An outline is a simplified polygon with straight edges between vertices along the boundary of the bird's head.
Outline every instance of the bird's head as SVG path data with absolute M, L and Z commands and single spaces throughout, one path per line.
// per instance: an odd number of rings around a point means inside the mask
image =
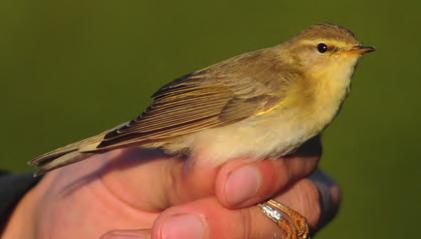
M 300 68 L 304 72 L 310 74 L 323 74 L 327 73 L 331 74 L 352 73 L 355 65 L 359 57 L 375 50 L 374 47 L 364 46 L 356 39 L 354 34 L 349 30 L 340 26 L 332 24 L 320 24 L 311 26 L 298 34 L 280 46 L 289 63 L 293 64 Z

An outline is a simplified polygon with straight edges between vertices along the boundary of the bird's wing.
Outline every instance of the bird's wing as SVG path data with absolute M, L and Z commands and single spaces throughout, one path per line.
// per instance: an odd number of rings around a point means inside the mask
M 49 170 L 82 160 L 89 156 L 93 153 L 130 145 L 164 141 L 168 139 L 192 133 L 209 128 L 221 126 L 242 120 L 273 107 L 283 97 L 270 93 L 261 82 L 251 79 L 237 79 L 238 75 L 226 74 L 215 75 L 204 70 L 180 78 L 164 86 L 152 96 L 152 103 L 142 114 L 132 121 L 100 134 L 60 148 L 40 156 L 32 160 L 31 164 L 40 167 L 38 174 L 42 174 Z
M 134 144 L 143 144 L 164 141 L 168 139 L 192 133 L 202 130 L 234 123 L 255 115 L 263 114 L 281 104 L 294 77 L 301 77 L 298 71 L 293 71 L 290 66 L 277 63 L 278 55 L 274 54 L 266 54 L 264 49 L 254 52 L 241 55 L 177 79 L 164 86 L 152 96 L 152 102 L 145 112 L 132 121 L 100 134 L 66 146 L 40 156 L 32 160 L 31 164 L 36 165 L 47 171 L 71 163 L 82 160 L 93 153 Z M 74 158 L 65 156 L 71 153 L 76 154 Z
M 286 90 L 290 84 L 293 77 L 297 77 L 296 72 L 275 61 L 279 56 L 269 55 L 264 49 L 251 53 L 247 53 L 177 79 L 159 89 L 152 97 L 152 103 L 140 116 L 124 125 L 109 131 L 95 147 L 87 147 L 87 151 L 103 150 L 133 144 L 142 144 L 161 141 L 211 128 L 218 127 L 240 121 L 249 117 L 266 112 L 270 108 L 276 107 L 284 98 Z
M 221 79 L 217 80 L 204 73 L 196 73 L 178 79 L 163 87 L 152 96 L 153 101 L 146 111 L 135 119 L 126 124 L 107 133 L 101 142 L 96 148 L 102 150 L 108 148 L 119 147 L 126 144 L 155 142 L 196 132 L 204 129 L 221 126 L 242 120 L 273 106 L 275 102 L 280 100 L 279 96 L 267 94 L 260 94 L 256 88 L 259 88 L 258 83 L 251 80 L 247 81 L 243 81 L 237 80 L 237 84 L 227 85 Z
M 273 51 L 269 48 L 245 54 L 235 57 L 180 78 L 164 86 L 153 95 L 151 105 L 136 119 L 95 136 L 73 143 L 40 156 L 29 162 L 39 168 L 38 175 L 57 168 L 86 159 L 94 153 L 131 145 L 139 145 L 158 142 L 164 142 L 169 139 L 211 128 L 219 127 L 237 122 L 256 115 L 261 115 L 280 106 L 286 97 L 289 87 L 293 85 L 297 77 L 303 77 L 299 70 L 293 71 L 291 64 L 281 64 L 278 50 Z

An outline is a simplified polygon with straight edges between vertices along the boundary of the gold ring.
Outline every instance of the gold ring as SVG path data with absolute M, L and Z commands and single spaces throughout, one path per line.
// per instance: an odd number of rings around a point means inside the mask
M 284 231 L 286 235 L 285 239 L 309 239 L 308 235 L 309 233 L 309 227 L 306 219 L 302 215 L 295 211 L 276 201 L 272 199 L 264 203 L 258 205 L 262 211 L 264 215 L 265 215 L 274 222 Z

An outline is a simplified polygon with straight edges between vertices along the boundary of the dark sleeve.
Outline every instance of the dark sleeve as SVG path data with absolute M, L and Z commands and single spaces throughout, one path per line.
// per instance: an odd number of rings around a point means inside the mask
M 9 174 L 4 171 L 0 171 L 0 235 L 6 225 L 11 214 L 21 198 L 39 181 L 41 177 L 33 178 L 32 174 L 23 174 L 15 175 Z

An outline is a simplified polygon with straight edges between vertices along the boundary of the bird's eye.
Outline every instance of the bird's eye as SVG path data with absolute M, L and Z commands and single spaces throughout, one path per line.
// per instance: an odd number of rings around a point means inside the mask
M 317 46 L 317 50 L 321 53 L 325 53 L 328 49 L 328 46 L 327 45 L 323 43 L 319 43 Z

